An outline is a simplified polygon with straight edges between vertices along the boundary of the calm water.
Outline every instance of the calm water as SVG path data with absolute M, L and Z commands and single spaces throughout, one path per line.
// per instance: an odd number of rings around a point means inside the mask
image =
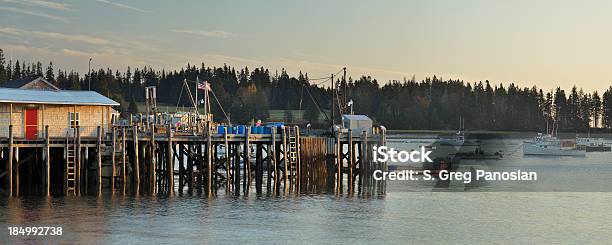
M 504 146 L 507 154 L 502 161 L 476 161 L 462 164 L 495 169 L 537 170 L 541 180 L 535 183 L 489 183 L 467 189 L 458 182 L 448 188 L 440 189 L 433 188 L 431 183 L 394 181 L 387 183 L 387 192 L 384 196 L 365 197 L 341 195 L 307 195 L 287 197 L 225 196 L 221 190 L 216 198 L 190 196 L 160 197 L 138 197 L 106 196 L 102 197 L 56 198 L 25 197 L 0 200 L 0 243 L 28 243 L 46 241 L 53 243 L 224 243 L 393 243 L 398 244 L 417 243 L 609 243 L 612 239 L 609 229 L 612 225 L 612 194 L 609 190 L 612 171 L 610 153 L 593 153 L 584 158 L 524 158 L 520 151 L 513 153 L 508 149 L 520 144 L 521 140 L 507 140 L 490 147 Z M 7 227 L 13 225 L 39 225 L 62 226 L 64 232 L 62 237 L 9 237 Z M 396 143 L 400 147 L 409 148 L 419 143 Z

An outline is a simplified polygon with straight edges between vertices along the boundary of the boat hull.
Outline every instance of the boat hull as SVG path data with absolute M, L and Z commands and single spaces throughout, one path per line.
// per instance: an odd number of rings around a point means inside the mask
M 531 155 L 554 156 L 578 156 L 583 157 L 587 154 L 585 150 L 571 149 L 556 147 L 544 147 L 529 143 L 523 143 L 523 151 L 524 155 Z

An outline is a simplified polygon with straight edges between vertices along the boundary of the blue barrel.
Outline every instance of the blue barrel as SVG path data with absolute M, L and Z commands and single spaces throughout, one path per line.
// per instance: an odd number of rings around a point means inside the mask
M 245 126 L 243 125 L 239 125 L 237 126 L 237 130 L 236 134 L 245 134 Z
M 251 126 L 250 131 L 251 134 L 257 134 L 257 127 L 255 126 Z
M 234 127 L 228 127 L 228 134 L 234 134 L 235 132 Z
M 265 125 L 271 127 L 276 127 L 278 132 L 280 130 L 281 130 L 284 125 L 284 122 L 270 122 Z
M 224 134 L 225 126 L 221 125 L 219 126 L 218 127 L 218 134 Z
M 262 128 L 264 129 L 263 134 L 271 134 L 272 132 L 272 127 L 267 126 Z

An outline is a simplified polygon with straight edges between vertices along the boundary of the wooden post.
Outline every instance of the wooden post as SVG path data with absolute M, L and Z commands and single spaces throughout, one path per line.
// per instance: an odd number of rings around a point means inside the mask
M 188 187 L 188 193 L 190 193 L 191 194 L 193 190 L 193 180 L 194 178 L 193 173 L 194 175 L 193 166 L 194 168 L 193 163 L 194 159 L 193 158 L 193 146 L 191 143 L 187 143 L 187 163 Z
M 127 179 L 126 164 L 126 128 L 124 127 L 122 127 L 122 133 L 121 146 L 122 170 L 122 181 L 123 193 L 125 196 L 126 192 Z
M 210 127 L 207 127 L 207 155 L 208 175 L 208 192 L 209 196 L 212 195 L 213 183 L 212 179 L 213 177 L 213 172 L 214 168 L 212 159 L 213 157 L 212 151 L 213 151 Z
M 234 155 L 234 190 L 237 195 L 240 191 L 240 158 L 241 160 L 240 154 L 241 156 L 240 149 L 240 144 L 239 142 L 234 144 L 235 148 Z
M 267 180 L 266 182 L 267 192 L 270 193 L 271 186 L 272 180 L 272 167 L 273 169 L 272 162 L 273 158 L 272 153 L 272 145 L 275 143 L 271 142 L 273 143 L 267 145 L 266 148 L 267 159 L 264 160 L 266 160 L 266 164 Z
M 139 149 L 138 128 L 135 123 L 133 126 L 133 147 L 134 153 L 133 158 L 134 164 L 133 162 L 134 169 L 134 173 L 135 189 L 137 194 L 139 193 L 140 185 L 140 168 L 139 163 L 140 165 L 139 158 Z
M 75 128 L 76 132 L 76 146 L 75 152 L 76 158 L 75 185 L 75 195 L 80 195 L 81 188 L 80 183 L 81 185 L 81 144 L 80 131 L 80 127 L 78 126 Z M 75 116 L 76 118 L 76 113 Z
M 45 127 L 45 137 L 44 162 L 45 160 L 44 167 L 44 182 L 43 184 L 44 192 L 46 196 L 50 196 L 50 148 L 49 143 L 50 145 L 49 138 L 49 129 L 48 125 L 46 126 Z
M 203 160 L 204 156 L 202 151 L 203 149 L 203 145 L 201 141 L 198 141 L 195 143 L 196 147 L 196 165 L 198 170 L 197 179 L 197 187 L 198 193 L 201 193 L 203 184 L 204 184 L 203 179 L 204 178 L 203 171 L 204 171 Z
M 96 158 L 98 169 L 98 195 L 101 196 L 102 194 L 102 146 L 101 148 L 102 142 L 102 130 L 101 126 L 97 126 L 97 132 L 96 153 Z
M 259 195 L 261 193 L 262 189 L 263 170 L 262 155 L 263 154 L 262 149 L 262 145 L 260 144 L 255 144 L 256 156 L 256 165 L 255 169 L 256 177 L 255 175 L 256 187 L 256 191 Z
M 250 152 L 250 140 L 249 142 L 250 134 L 250 127 L 245 127 L 245 142 L 244 163 L 245 175 L 244 177 L 247 182 L 246 184 L 245 182 L 245 191 L 248 191 L 248 186 L 250 186 L 251 180 L 251 173 Z
M 224 135 L 225 157 L 226 175 L 226 179 L 227 185 L 226 190 L 228 191 L 230 190 L 231 182 L 230 164 L 230 160 L 229 156 L 230 150 L 228 142 L 228 131 L 227 127 L 224 127 Z
M 337 184 L 336 191 L 339 193 L 342 188 L 342 177 L 343 157 L 343 149 L 340 138 L 341 134 L 339 130 L 336 133 L 336 155 L 337 167 L 336 180 Z
M 274 190 L 275 192 L 278 181 L 278 171 L 277 167 L 276 150 L 276 128 L 275 126 L 271 128 L 272 136 L 271 152 L 272 152 L 270 156 L 271 157 L 274 170 L 274 186 L 275 186 Z
M 353 183 L 353 179 L 354 175 L 353 171 L 354 167 L 354 147 L 352 137 L 352 129 L 348 129 L 348 147 L 349 173 L 349 188 L 352 192 Z
M 168 124 L 167 131 L 168 140 L 167 141 L 167 164 L 166 164 L 168 180 L 168 192 L 170 195 L 174 194 L 174 156 L 173 154 L 174 150 L 174 146 L 172 140 L 173 135 L 172 132 L 172 128 L 171 124 Z
M 183 150 L 184 148 L 184 144 L 177 144 L 178 149 L 177 152 L 179 172 L 179 186 L 178 188 L 179 194 L 182 194 L 183 192 L 185 180 L 185 173 L 184 158 L 182 155 Z
M 20 196 L 20 172 L 19 170 L 20 164 L 19 147 L 15 147 L 15 160 L 16 164 L 15 169 L 15 177 L 14 175 L 15 181 L 15 194 L 16 196 Z
M 9 134 L 8 145 L 8 169 L 9 180 L 8 182 L 9 196 L 13 196 L 13 160 L 14 156 L 13 141 L 13 125 L 9 125 L 9 131 L 8 136 Z M 11 112 L 12 110 L 12 103 L 11 105 Z M 11 116 L 12 118 L 12 113 Z
M 84 176 L 84 194 L 87 195 L 88 195 L 88 188 L 89 184 L 88 180 L 89 164 L 89 147 L 84 147 L 84 154 L 83 161 L 84 167 L 82 171 L 81 171 Z
M 113 194 L 114 194 L 115 188 L 116 168 L 116 129 L 117 128 L 113 127 L 112 132 L 112 149 L 111 156 L 112 162 L 111 160 L 112 165 L 111 184 L 111 189 Z
M 369 171 L 368 150 L 368 134 L 366 130 L 365 129 L 362 133 L 361 145 L 361 149 L 359 153 L 360 161 L 359 160 L 360 174 L 360 181 L 364 187 L 364 190 L 368 190 L 367 187 L 367 182 Z
M 153 125 L 150 125 L 151 134 L 150 147 L 150 166 L 149 164 L 150 169 L 149 174 L 150 172 L 150 190 L 152 194 L 156 194 L 156 184 L 157 180 L 156 175 L 156 157 L 155 130 L 155 124 L 151 124 Z M 147 115 L 147 120 L 148 122 L 149 118 Z

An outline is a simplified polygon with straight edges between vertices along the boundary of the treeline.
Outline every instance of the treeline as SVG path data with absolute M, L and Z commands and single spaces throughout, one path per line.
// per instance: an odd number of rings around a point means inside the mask
M 191 106 L 190 100 L 182 85 L 184 79 L 209 81 L 218 100 L 233 122 L 248 122 L 254 119 L 266 120 L 270 109 L 291 110 L 305 110 L 305 120 L 316 126 L 323 127 L 329 124 L 320 118 L 329 117 L 333 99 L 344 96 L 353 101 L 354 113 L 369 115 L 378 123 L 392 129 L 456 129 L 462 116 L 467 129 L 494 130 L 544 130 L 547 122 L 557 122 L 562 131 L 585 132 L 592 128 L 612 128 L 612 86 L 601 95 L 597 91 L 587 92 L 575 87 L 567 92 L 560 88 L 550 91 L 545 91 L 536 87 L 521 88 L 512 83 L 506 86 L 499 84 L 492 85 L 489 81 L 470 83 L 459 80 L 443 80 L 435 76 L 421 81 L 414 80 L 391 81 L 382 85 L 367 75 L 355 80 L 349 77 L 343 82 L 340 78 L 335 81 L 341 90 L 337 92 L 329 88 L 330 80 L 310 80 L 307 73 L 299 73 L 297 77 L 289 76 L 285 70 L 272 73 L 264 67 L 250 69 L 246 67 L 238 69 L 225 65 L 221 67 L 209 67 L 203 63 L 198 66 L 188 64 L 185 68 L 170 71 L 153 69 L 149 67 L 137 68 L 128 67 L 124 72 L 107 69 L 92 70 L 91 75 L 91 88 L 121 103 L 120 112 L 138 113 L 137 102 L 144 101 L 144 86 L 158 86 L 158 102 L 178 106 Z M 88 74 L 54 68 L 52 62 L 44 66 L 39 62 L 6 61 L 0 48 L 0 84 L 13 79 L 35 76 L 42 76 L 62 89 L 87 89 L 90 78 Z M 211 98 L 215 120 L 225 120 L 220 107 Z M 191 92 L 195 91 L 195 83 L 189 82 Z

